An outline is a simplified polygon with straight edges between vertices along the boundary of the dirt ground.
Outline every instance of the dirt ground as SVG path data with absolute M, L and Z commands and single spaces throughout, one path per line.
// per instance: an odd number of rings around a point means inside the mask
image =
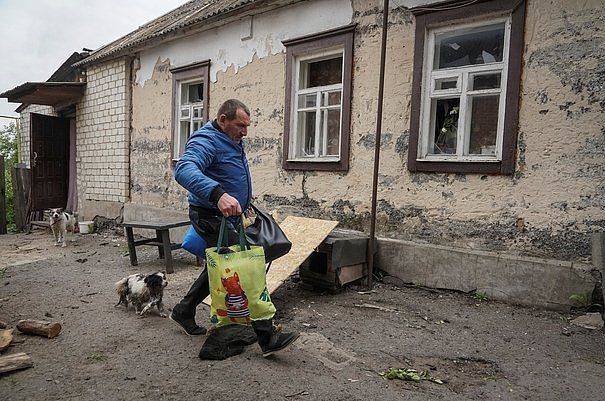
M 131 268 L 123 236 L 82 235 L 66 248 L 53 247 L 50 235 L 38 232 L 0 237 L 0 295 L 0 318 L 12 327 L 21 319 L 29 318 L 59 321 L 64 330 L 53 340 L 16 333 L 13 345 L 3 353 L 27 352 L 33 360 L 34 367 L 0 377 L 0 400 L 207 400 L 497 400 L 602 400 L 605 396 L 605 333 L 569 325 L 570 315 L 475 300 L 470 295 L 402 286 L 392 277 L 376 285 L 374 292 L 366 293 L 357 288 L 334 295 L 308 291 L 293 276 L 272 297 L 278 309 L 277 320 L 287 328 L 304 333 L 292 348 L 264 360 L 257 345 L 250 346 L 244 354 L 219 362 L 202 361 L 196 356 L 205 337 L 186 337 L 170 320 L 154 315 L 139 319 L 132 309 L 115 308 L 114 282 L 134 272 L 149 273 L 163 269 L 155 248 L 143 247 L 138 252 L 140 266 Z M 176 254 L 176 273 L 170 275 L 164 298 L 169 308 L 181 298 L 197 275 L 193 257 L 180 250 Z M 394 366 L 429 370 L 431 376 L 447 381 L 442 385 L 426 381 L 417 383 L 385 379 L 379 374 Z M 198 308 L 198 319 L 207 321 L 208 310 L 205 306 Z

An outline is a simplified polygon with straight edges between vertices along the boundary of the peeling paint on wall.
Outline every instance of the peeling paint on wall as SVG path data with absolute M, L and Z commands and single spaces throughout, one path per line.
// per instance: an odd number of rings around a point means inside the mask
M 253 16 L 253 34 L 251 39 L 241 40 L 242 25 L 247 23 L 247 19 L 179 40 L 160 45 L 155 48 L 142 52 L 140 59 L 141 68 L 136 75 L 136 84 L 143 85 L 152 77 L 156 61 L 170 59 L 173 66 L 180 66 L 211 59 L 210 76 L 212 82 L 216 82 L 218 70 L 225 72 L 231 66 L 236 71 L 252 62 L 253 58 L 263 59 L 269 55 L 274 55 L 286 51 L 281 41 L 346 25 L 351 22 L 353 11 L 350 0 L 317 0 L 312 2 L 303 2 L 287 7 Z

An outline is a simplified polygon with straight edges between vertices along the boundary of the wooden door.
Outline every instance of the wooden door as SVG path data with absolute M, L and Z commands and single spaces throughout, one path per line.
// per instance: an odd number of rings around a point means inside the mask
M 31 113 L 30 136 L 31 140 L 30 149 L 30 157 L 32 193 L 32 211 L 38 211 L 53 208 L 64 208 L 67 202 L 69 165 L 69 119 Z

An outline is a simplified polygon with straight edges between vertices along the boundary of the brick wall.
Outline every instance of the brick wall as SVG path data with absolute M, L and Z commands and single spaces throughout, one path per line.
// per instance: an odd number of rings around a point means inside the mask
M 42 105 L 30 105 L 21 111 L 20 116 L 20 140 L 18 152 L 19 152 L 19 163 L 24 163 L 29 169 L 30 165 L 30 113 L 45 114 L 43 115 L 57 116 L 57 115 L 53 107 Z
M 87 87 L 83 98 L 77 106 L 77 144 L 77 178 L 79 205 L 88 200 L 118 202 L 126 202 L 129 197 L 129 118 L 130 112 L 129 89 L 129 65 L 126 59 L 121 59 L 93 66 L 87 70 Z

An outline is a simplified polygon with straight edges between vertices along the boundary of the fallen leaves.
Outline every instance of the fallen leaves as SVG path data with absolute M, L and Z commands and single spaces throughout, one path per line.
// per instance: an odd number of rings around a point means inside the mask
M 407 381 L 419 382 L 424 381 L 428 381 L 439 384 L 444 384 L 444 381 L 440 379 L 432 377 L 428 371 L 424 370 L 419 371 L 415 369 L 407 368 L 391 368 L 387 371 L 380 374 L 385 378 L 390 380 L 397 379 Z

